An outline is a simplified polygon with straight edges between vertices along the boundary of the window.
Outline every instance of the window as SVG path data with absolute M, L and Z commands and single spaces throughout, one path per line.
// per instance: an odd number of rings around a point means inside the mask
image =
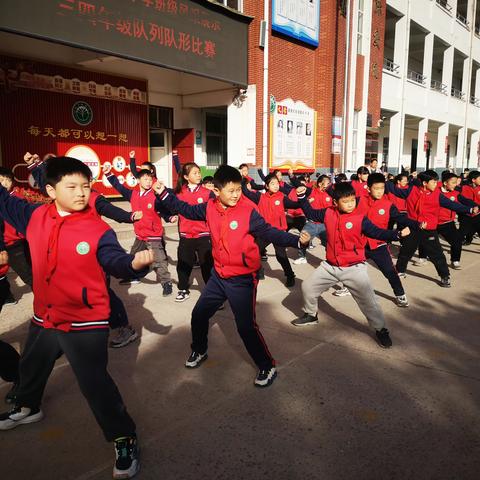
M 363 35 L 364 27 L 363 29 L 364 19 L 364 0 L 358 0 L 358 8 L 357 31 L 357 54 L 362 54 L 363 50 Z
M 97 84 L 94 82 L 92 81 L 88 83 L 88 90 L 91 95 L 96 95 L 97 93 Z
M 118 94 L 119 98 L 124 100 L 127 99 L 127 91 L 125 87 L 119 87 L 118 90 Z
M 218 3 L 231 8 L 239 11 L 243 11 L 243 0 L 214 0 Z
M 352 140 L 352 152 L 351 165 L 351 169 L 356 170 L 357 160 L 358 137 L 358 123 L 359 113 L 358 111 L 354 111 L 353 117 Z
M 109 97 L 113 96 L 112 95 L 112 89 L 111 85 L 107 84 L 105 84 L 104 87 L 104 96 Z
M 76 79 L 72 79 L 72 92 L 75 93 L 80 93 L 81 89 L 81 84 L 80 80 Z
M 173 129 L 173 108 L 154 106 L 149 106 L 149 125 L 150 129 Z
M 206 112 L 206 142 L 207 166 L 217 166 L 227 164 L 227 119 L 226 108 L 225 111 Z
M 56 89 L 63 90 L 64 88 L 64 79 L 60 76 L 55 76 L 54 79 L 54 88 Z
M 137 89 L 133 89 L 132 92 L 132 100 L 135 101 L 139 102 L 141 100 L 140 95 L 140 91 Z

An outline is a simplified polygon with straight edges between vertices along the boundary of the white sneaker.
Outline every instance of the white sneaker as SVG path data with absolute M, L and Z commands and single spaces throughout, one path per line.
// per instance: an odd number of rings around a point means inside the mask
M 400 278 L 405 279 L 407 276 L 405 272 L 398 272 L 399 279 Z
M 15 428 L 20 425 L 34 423 L 42 420 L 44 416 L 42 411 L 39 408 L 35 409 L 31 409 L 27 407 L 14 406 L 10 411 L 2 414 L 0 414 L 0 430 L 9 430 Z
M 293 262 L 295 265 L 306 264 L 308 263 L 306 258 L 304 257 L 300 257 L 293 261 Z
M 342 297 L 352 295 L 346 287 L 342 287 L 344 288 L 336 289 L 333 293 L 334 296 Z
M 256 387 L 260 387 L 264 388 L 270 386 L 273 382 L 275 379 L 277 375 L 276 368 L 274 367 L 269 368 L 271 369 L 265 370 L 260 370 L 257 375 L 255 379 L 254 384 Z
M 455 261 L 451 263 L 453 264 L 451 265 L 453 269 L 457 270 L 461 270 L 461 266 L 459 261 Z
M 397 306 L 402 307 L 408 307 L 409 305 L 406 295 L 401 295 L 403 296 L 397 296 L 396 298 L 396 302 Z
M 427 264 L 428 260 L 425 258 L 418 258 L 412 263 L 416 266 L 423 266 Z

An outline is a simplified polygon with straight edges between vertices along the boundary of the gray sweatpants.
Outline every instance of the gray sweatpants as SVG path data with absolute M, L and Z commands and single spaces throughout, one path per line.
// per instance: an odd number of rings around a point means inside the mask
M 134 256 L 137 252 L 149 249 L 153 250 L 154 257 L 154 261 L 150 268 L 155 271 L 156 275 L 157 281 L 163 285 L 166 283 L 171 281 L 171 276 L 168 270 L 168 262 L 166 252 L 162 240 L 157 240 L 145 241 L 135 238 L 134 244 L 133 244 L 129 253 Z
M 340 267 L 334 266 L 325 261 L 314 271 L 311 277 L 302 282 L 302 289 L 304 301 L 304 311 L 313 316 L 317 315 L 318 307 L 318 297 L 332 286 L 340 282 L 349 290 L 360 309 L 367 319 L 369 323 L 375 330 L 379 330 L 385 327 L 385 321 L 382 310 L 377 302 L 375 294 L 368 276 L 366 263 L 361 263 L 347 267 Z

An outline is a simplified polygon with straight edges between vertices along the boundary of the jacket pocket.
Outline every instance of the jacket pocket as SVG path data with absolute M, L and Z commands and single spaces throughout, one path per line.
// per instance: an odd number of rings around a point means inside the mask
M 93 309 L 93 307 L 89 304 L 88 299 L 88 294 L 87 289 L 88 288 L 84 287 L 82 289 L 82 301 L 85 306 L 90 309 Z
M 242 252 L 242 262 L 244 266 L 248 268 L 249 266 L 246 260 L 246 254 Z

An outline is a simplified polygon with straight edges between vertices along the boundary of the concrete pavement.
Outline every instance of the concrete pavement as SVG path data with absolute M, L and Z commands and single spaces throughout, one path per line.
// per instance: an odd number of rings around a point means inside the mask
M 364 318 L 351 297 L 337 298 L 328 291 L 320 301 L 319 325 L 296 329 L 289 322 L 301 313 L 300 282 L 317 267 L 325 251 L 319 246 L 309 252 L 309 265 L 293 266 L 298 278 L 297 287 L 290 291 L 283 285 L 283 275 L 271 249 L 266 274 L 259 287 L 257 318 L 270 348 L 279 365 L 279 377 L 271 388 L 262 390 L 252 387 L 256 372 L 237 335 L 229 307 L 215 315 L 211 325 L 209 359 L 200 369 L 189 371 L 182 366 L 189 353 L 189 320 L 191 311 L 203 285 L 199 270 L 194 270 L 194 282 L 190 299 L 178 305 L 172 297 L 164 299 L 152 273 L 139 285 L 126 287 L 113 284 L 116 292 L 124 299 L 132 322 L 141 339 L 125 348 L 111 351 L 110 370 L 138 427 L 142 465 L 138 480 L 249 479 L 301 480 L 378 479 L 480 479 L 480 273 L 480 242 L 477 238 L 474 244 L 465 248 L 462 271 L 452 271 L 452 289 L 438 287 L 433 266 L 410 267 L 404 283 L 411 306 L 407 309 L 396 308 L 389 285 L 374 267 L 368 269 L 387 320 L 395 347 L 385 352 L 377 346 Z M 0 477 L 10 480 L 38 479 L 95 480 L 111 478 L 113 447 L 104 440 L 64 358 L 59 360 L 46 389 L 43 407 L 46 417 L 42 422 L 0 433 Z M 0 316 L 0 337 L 18 346 L 26 336 L 33 294 L 18 281 L 13 292 L 22 298 L 17 306 L 5 307 Z M 167 227 L 167 252 L 172 259 L 171 270 L 174 279 L 178 236 L 174 227 Z M 114 226 L 127 249 L 133 241 L 129 226 Z M 1 398 L 10 387 L 0 382 Z

